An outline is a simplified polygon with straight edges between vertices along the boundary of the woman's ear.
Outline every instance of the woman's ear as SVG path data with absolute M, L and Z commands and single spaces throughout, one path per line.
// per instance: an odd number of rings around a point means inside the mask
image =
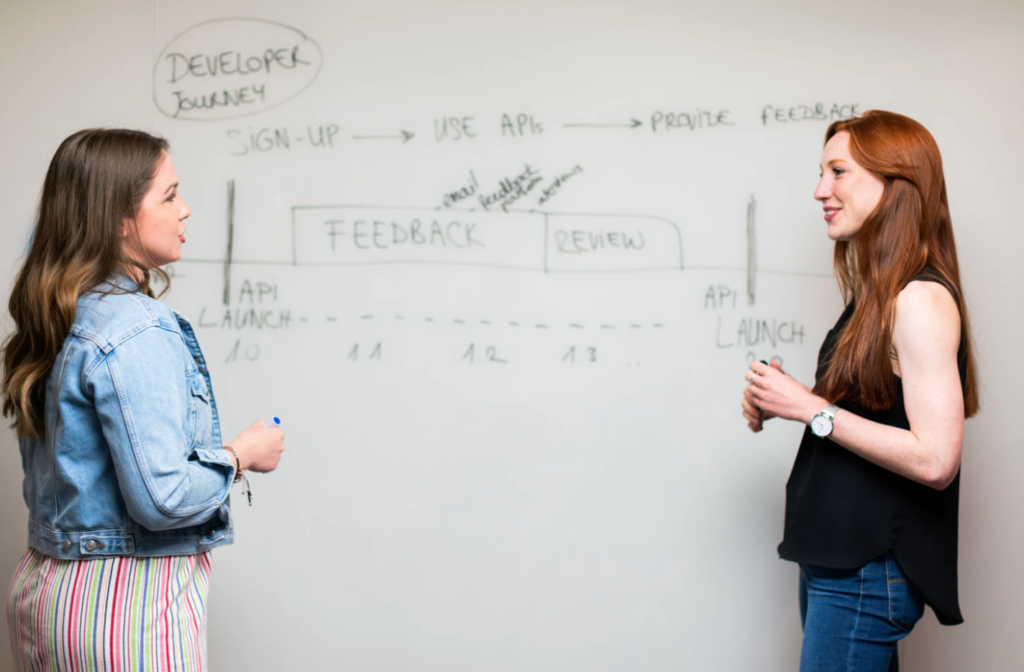
M 122 221 L 121 234 L 121 243 L 122 253 L 131 258 L 135 258 L 139 255 L 137 254 L 138 244 L 138 236 L 136 226 L 134 220 L 126 218 Z

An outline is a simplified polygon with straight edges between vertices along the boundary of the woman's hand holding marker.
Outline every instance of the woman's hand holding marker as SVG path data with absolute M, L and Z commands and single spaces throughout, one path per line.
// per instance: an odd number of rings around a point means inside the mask
M 749 429 L 753 432 L 761 432 L 765 420 L 777 417 L 808 422 L 815 412 L 809 409 L 818 404 L 818 398 L 812 393 L 810 388 L 798 382 L 783 371 L 780 364 L 774 360 L 769 363 L 762 360 L 751 364 L 750 369 L 745 377 L 748 383 L 744 390 L 744 398 L 741 403 L 743 417 L 747 420 Z
M 285 448 L 283 441 L 284 436 L 277 417 L 273 421 L 269 422 L 259 419 L 243 431 L 230 444 L 238 453 L 243 468 L 251 471 L 266 473 L 275 470 L 281 458 L 281 454 Z

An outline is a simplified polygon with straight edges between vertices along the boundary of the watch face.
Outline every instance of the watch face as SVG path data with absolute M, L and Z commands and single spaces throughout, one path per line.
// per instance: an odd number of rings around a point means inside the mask
M 822 415 L 817 415 L 812 420 L 810 426 L 814 434 L 820 437 L 828 436 L 831 433 L 833 424 L 831 420 L 827 417 Z

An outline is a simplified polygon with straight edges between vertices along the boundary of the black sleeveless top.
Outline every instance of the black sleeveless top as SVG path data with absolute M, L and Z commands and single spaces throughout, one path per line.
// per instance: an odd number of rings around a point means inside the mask
M 783 559 L 819 566 L 847 569 L 860 567 L 891 550 L 904 573 L 921 592 L 942 624 L 953 625 L 964 622 L 958 605 L 957 578 L 958 509 L 960 472 L 946 489 L 938 491 L 881 468 L 829 440 L 818 438 L 807 426 L 787 486 L 784 539 L 777 549 Z M 901 378 L 895 376 L 895 403 L 887 410 L 871 411 L 855 401 L 837 404 L 840 408 L 875 422 L 909 430 Z M 826 337 L 819 354 L 817 376 L 824 375 L 824 364 L 855 307 L 851 302 Z M 942 283 L 956 297 L 955 289 L 929 268 L 914 278 Z M 965 336 L 962 330 L 958 361 L 962 385 L 966 374 Z

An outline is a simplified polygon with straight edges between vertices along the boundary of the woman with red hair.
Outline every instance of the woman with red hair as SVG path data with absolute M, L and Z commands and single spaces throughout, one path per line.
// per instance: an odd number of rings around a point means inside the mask
M 938 147 L 926 128 L 909 117 L 871 110 L 860 117 L 833 123 L 826 132 L 820 180 L 814 196 L 822 205 L 829 238 L 835 241 L 835 272 L 847 306 L 821 347 L 814 388 L 806 387 L 782 371 L 778 364 L 753 363 L 747 373 L 742 412 L 752 432 L 761 431 L 763 419 L 778 417 L 808 424 L 788 483 L 784 534 L 779 556 L 800 563 L 800 607 L 804 631 L 801 672 L 898 670 L 897 642 L 912 630 L 928 603 L 942 624 L 962 623 L 957 591 L 957 541 L 959 480 L 964 421 L 979 409 L 966 309 Z

